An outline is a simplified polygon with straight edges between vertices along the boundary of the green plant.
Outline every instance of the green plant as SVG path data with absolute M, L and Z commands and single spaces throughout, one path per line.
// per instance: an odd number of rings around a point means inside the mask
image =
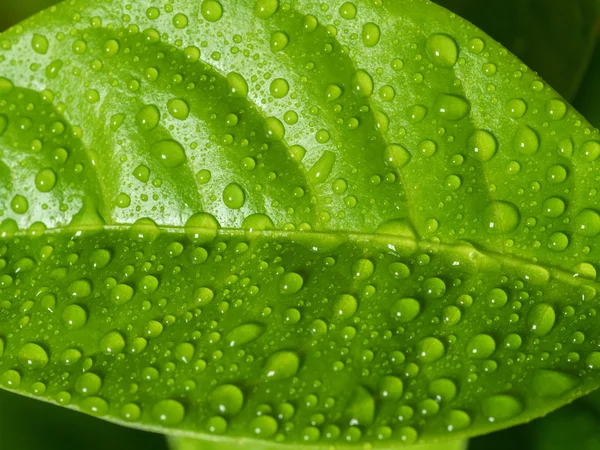
M 172 448 L 392 448 L 414 444 L 437 449 L 465 448 L 467 438 L 528 422 L 593 391 L 599 384 L 596 265 L 599 260 L 600 215 L 597 210 L 598 131 L 533 71 L 485 33 L 442 7 L 423 0 L 327 2 L 268 0 L 176 0 L 159 8 L 152 1 L 72 0 L 38 14 L 0 35 L 0 384 L 2 388 L 131 427 L 170 435 Z M 574 97 L 593 48 L 593 20 L 588 21 L 564 52 L 573 70 L 563 79 L 565 96 Z M 596 2 L 584 3 L 589 20 L 597 13 Z

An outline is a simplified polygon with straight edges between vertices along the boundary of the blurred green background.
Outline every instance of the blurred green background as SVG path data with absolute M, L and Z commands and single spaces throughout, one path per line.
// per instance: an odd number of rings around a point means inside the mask
M 596 46 L 600 1 L 595 0 L 437 0 L 435 1 L 473 22 L 520 57 L 581 111 L 596 126 L 600 125 L 600 76 L 600 47 Z M 0 390 L 0 450 L 167 450 L 166 438 L 155 434 L 129 429 L 48 404 L 19 396 Z M 532 423 L 471 440 L 469 450 L 600 450 L 600 394 L 597 392 Z M 0 32 L 40 10 L 52 6 L 58 0 L 0 0 Z

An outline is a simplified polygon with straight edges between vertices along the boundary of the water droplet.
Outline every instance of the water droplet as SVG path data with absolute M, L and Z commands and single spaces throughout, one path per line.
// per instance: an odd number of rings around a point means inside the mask
M 40 345 L 33 343 L 26 343 L 19 349 L 18 354 L 18 359 L 21 364 L 26 367 L 34 369 L 41 369 L 45 367 L 49 362 L 49 358 L 47 353 Z
M 426 363 L 432 363 L 438 360 L 444 356 L 445 352 L 445 348 L 442 342 L 436 338 L 432 337 L 427 337 L 417 343 L 416 348 L 417 357 L 421 362 Z
M 552 120 L 562 120 L 565 116 L 567 112 L 567 106 L 565 102 L 560 99 L 552 99 L 547 101 L 546 106 L 546 116 Z
M 308 177 L 311 183 L 317 184 L 325 182 L 329 176 L 332 170 L 336 160 L 336 154 L 330 151 L 325 151 L 319 159 L 308 171 Z
M 231 183 L 226 186 L 223 192 L 223 200 L 226 206 L 231 209 L 240 209 L 244 205 L 245 201 L 245 195 L 243 189 L 236 183 Z
M 123 406 L 120 411 L 121 417 L 126 421 L 130 422 L 134 422 L 139 420 L 141 416 L 141 408 L 137 404 L 133 403 L 128 403 Z
M 290 378 L 296 375 L 299 369 L 300 364 L 300 360 L 297 354 L 291 351 L 280 351 L 270 355 L 265 364 L 264 371 L 267 378 L 271 380 L 280 380 Z
M 469 357 L 476 359 L 486 359 L 490 357 L 495 351 L 496 347 L 496 343 L 492 337 L 486 334 L 480 334 L 471 338 L 468 343 L 467 348 L 467 353 Z
M 446 291 L 446 285 L 442 279 L 436 277 L 432 277 L 427 279 L 423 283 L 423 288 L 426 298 L 431 299 L 437 299 L 441 298 L 445 295 Z
M 38 34 L 34 34 L 32 38 L 31 44 L 32 48 L 35 52 L 43 55 L 47 53 L 49 47 L 49 43 L 47 38 L 45 36 Z
M 275 141 L 280 141 L 284 139 L 285 135 L 285 128 L 281 121 L 274 117 L 267 117 L 265 120 L 265 132 L 268 138 Z
M 333 309 L 334 313 L 334 317 L 340 320 L 344 320 L 349 318 L 353 316 L 356 312 L 358 308 L 358 303 L 357 298 L 349 294 L 342 294 L 337 297 L 334 303 Z
M 176 359 L 182 362 L 187 363 L 191 363 L 192 359 L 195 352 L 195 348 L 194 345 L 188 342 L 184 342 L 177 345 L 174 350 L 174 355 Z
M 395 301 L 392 305 L 390 309 L 390 315 L 397 320 L 402 323 L 408 323 L 415 319 L 420 312 L 420 305 L 418 301 L 413 298 L 403 298 Z
M 125 347 L 125 340 L 121 333 L 117 331 L 113 330 L 104 335 L 101 339 L 99 345 L 101 351 L 107 354 L 111 354 L 115 355 L 121 353 Z
M 578 213 L 574 220 L 574 224 L 577 234 L 590 238 L 594 238 L 600 234 L 600 214 L 593 210 L 589 209 L 584 209 Z
M 353 277 L 359 280 L 368 280 L 374 274 L 375 268 L 374 264 L 370 260 L 366 259 L 359 259 L 352 265 L 351 272 Z
M 150 151 L 153 157 L 157 159 L 161 164 L 167 168 L 175 168 L 185 163 L 187 158 L 184 148 L 176 141 L 169 139 L 155 142 L 151 147 Z
M 155 421 L 167 426 L 173 426 L 182 422 L 185 416 L 185 409 L 182 404 L 175 400 L 169 399 L 158 401 L 152 408 L 152 417 Z
M 297 273 L 293 272 L 287 272 L 281 279 L 279 285 L 279 290 L 281 294 L 287 294 L 289 295 L 297 293 L 302 287 L 304 282 L 302 276 Z
M 451 121 L 457 121 L 462 119 L 469 114 L 471 106 L 463 97 L 449 94 L 441 94 L 436 100 L 434 108 L 437 114 L 443 119 Z
M 289 90 L 289 84 L 285 79 L 281 78 L 275 78 L 271 83 L 270 88 L 270 92 L 273 97 L 279 99 L 284 97 L 288 94 Z
M 272 16 L 277 11 L 279 4 L 279 0 L 257 0 L 255 6 L 255 12 L 256 16 L 262 19 L 266 19 Z
M 584 160 L 590 162 L 595 161 L 600 155 L 600 142 L 594 141 L 587 141 L 582 145 L 581 149 L 581 153 Z
M 234 72 L 230 72 L 227 76 L 227 80 L 231 93 L 245 98 L 248 96 L 248 85 L 246 81 L 243 76 L 238 73 Z
M 263 415 L 256 418 L 250 422 L 249 427 L 250 431 L 258 437 L 262 438 L 267 439 L 273 436 L 277 433 L 278 428 L 278 424 L 276 420 L 272 417 L 267 415 Z
M 489 422 L 502 422 L 513 418 L 521 413 L 522 409 L 522 405 L 520 401 L 514 397 L 509 395 L 496 395 L 483 400 L 482 405 L 482 410 L 484 415 Z
M 513 118 L 513 119 L 517 119 L 523 117 L 527 110 L 527 105 L 524 100 L 520 99 L 513 99 L 507 103 L 506 109 L 507 109 L 509 116 Z
M 384 160 L 386 164 L 393 168 L 400 169 L 404 167 L 409 162 L 411 158 L 410 154 L 406 148 L 400 145 L 396 144 L 390 144 L 385 148 L 384 153 Z
M 75 390 L 80 394 L 85 396 L 94 395 L 101 389 L 102 385 L 102 381 L 100 377 L 96 374 L 88 372 L 79 376 L 76 381 L 75 386 Z
M 186 101 L 176 98 L 168 100 L 167 105 L 167 109 L 171 116 L 179 120 L 184 120 L 188 118 L 189 114 L 189 107 Z
M 397 400 L 402 396 L 404 388 L 403 382 L 400 378 L 393 376 L 384 376 L 379 382 L 379 396 L 384 399 Z
M 375 416 L 375 399 L 367 389 L 361 386 L 358 386 L 350 400 L 350 401 L 345 410 L 345 413 L 351 426 L 368 426 L 373 423 Z
M 67 290 L 67 294 L 75 298 L 84 298 L 91 295 L 92 289 L 91 283 L 88 280 L 83 279 L 77 280 L 73 282 L 68 286 Z
M 566 207 L 565 202 L 561 199 L 557 197 L 551 197 L 546 199 L 543 203 L 542 208 L 542 214 L 547 217 L 554 218 L 560 217 L 565 211 Z M 576 229 L 579 231 L 581 225 L 586 226 L 583 222 L 585 222 L 585 215 L 581 218 L 583 219 L 582 223 L 578 222 L 578 218 L 579 216 L 575 218 Z
M 546 398 L 555 398 L 561 396 L 575 388 L 580 383 L 577 379 L 567 374 L 552 370 L 538 370 L 534 375 L 532 382 L 533 391 L 534 391 L 536 395 Z
M 553 184 L 559 184 L 563 182 L 567 179 L 568 175 L 567 169 L 563 166 L 558 164 L 550 167 L 547 172 L 547 179 Z
M 422 156 L 428 158 L 434 156 L 437 151 L 437 145 L 434 141 L 430 140 L 427 139 L 427 140 L 420 141 L 418 149 Z
M 364 70 L 358 69 L 352 76 L 351 82 L 354 92 L 356 92 L 359 97 L 368 97 L 372 94 L 374 87 L 373 80 L 369 73 Z
M 518 208 L 512 203 L 501 201 L 497 201 L 489 204 L 484 211 L 485 222 L 490 230 L 495 231 L 502 234 L 514 231 L 518 226 L 520 222 L 520 214 Z
M 69 329 L 73 330 L 81 328 L 87 323 L 87 312 L 80 306 L 75 304 L 71 304 L 66 307 L 63 311 L 62 317 L 64 325 Z
M 214 0 L 203 0 L 201 7 L 201 13 L 205 20 L 209 22 L 216 22 L 222 17 L 223 11 L 222 5 L 218 1 Z
M 184 228 L 186 234 L 191 241 L 199 245 L 202 245 L 210 243 L 216 238 L 220 226 L 215 217 L 207 213 L 198 213 L 193 215 L 187 220 Z
M 477 129 L 472 132 L 467 141 L 467 149 L 474 158 L 482 162 L 489 161 L 496 153 L 498 145 L 495 137 L 488 131 L 480 129 Z
M 355 18 L 357 13 L 357 9 L 355 5 L 353 3 L 349 2 L 345 2 L 345 3 L 341 5 L 338 11 L 341 17 L 347 20 L 351 20 Z
M 530 127 L 525 125 L 521 125 L 518 129 L 515 135 L 514 140 L 514 144 L 516 149 L 522 154 L 530 156 L 534 154 L 539 150 L 540 144 L 540 140 L 537 133 Z
M 431 34 L 426 41 L 426 50 L 427 54 L 433 63 L 442 67 L 451 67 L 456 64 L 458 57 L 458 46 L 452 37 L 444 34 Z
M 211 303 L 214 298 L 214 292 L 210 289 L 206 287 L 200 287 L 195 290 L 193 297 L 195 304 L 199 307 L 203 307 Z
M 38 172 L 36 176 L 35 181 L 36 186 L 39 191 L 44 193 L 49 192 L 54 188 L 57 179 L 56 174 L 52 169 L 46 168 Z
M 493 308 L 501 308 L 505 306 L 508 300 L 508 296 L 504 290 L 499 288 L 493 288 L 487 293 L 486 298 L 488 305 Z
M 262 326 L 258 324 L 253 323 L 249 323 L 238 326 L 229 332 L 226 337 L 226 340 L 232 348 L 234 346 L 244 345 L 255 340 L 256 339 L 261 336 L 264 330 Z
M 227 384 L 216 387 L 209 395 L 209 402 L 212 409 L 217 413 L 230 416 L 239 413 L 243 407 L 244 397 L 242 391 L 237 386 L 230 384 Z
M 547 335 L 551 331 L 554 326 L 556 318 L 556 314 L 552 306 L 546 303 L 537 303 L 531 307 L 527 317 L 527 323 L 530 330 L 536 335 L 541 337 Z
M 567 235 L 561 232 L 555 232 L 550 235 L 548 243 L 548 247 L 552 250 L 556 252 L 564 251 L 568 247 L 569 243 L 569 239 Z
M 452 401 L 455 397 L 457 393 L 457 388 L 455 383 L 451 380 L 447 378 L 438 378 L 430 383 L 428 390 L 429 395 L 433 396 L 437 402 L 448 402 Z
M 104 54 L 109 57 L 116 55 L 119 52 L 120 46 L 119 42 L 113 39 L 112 39 L 105 41 L 103 48 Z
M 362 30 L 362 38 L 363 44 L 367 47 L 374 47 L 379 42 L 380 36 L 380 29 L 375 23 L 369 22 L 364 24 Z
M 27 199 L 23 196 L 19 194 L 16 194 L 11 201 L 10 205 L 12 210 L 17 214 L 24 214 L 28 211 L 29 207 L 29 204 Z
M 129 285 L 123 284 L 118 284 L 111 290 L 110 297 L 111 301 L 119 306 L 128 302 L 132 299 L 134 294 L 134 290 Z

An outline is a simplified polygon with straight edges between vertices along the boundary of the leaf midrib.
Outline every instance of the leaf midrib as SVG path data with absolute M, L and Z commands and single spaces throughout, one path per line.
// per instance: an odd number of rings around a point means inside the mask
M 579 277 L 574 273 L 559 267 L 525 259 L 512 254 L 483 250 L 466 241 L 449 243 L 435 240 L 420 239 L 386 233 L 362 232 L 347 230 L 304 231 L 276 229 L 258 230 L 239 228 L 217 228 L 154 225 L 135 223 L 136 231 L 154 231 L 158 229 L 162 234 L 180 235 L 193 234 L 207 235 L 216 231 L 216 238 L 248 238 L 252 239 L 265 238 L 300 243 L 312 242 L 325 244 L 326 248 L 337 247 L 347 242 L 368 245 L 377 244 L 387 248 L 390 253 L 405 254 L 407 249 L 411 255 L 419 251 L 433 254 L 462 255 L 465 260 L 478 265 L 480 261 L 487 259 L 499 264 L 498 268 L 529 269 L 539 269 L 547 271 L 551 279 L 557 280 L 564 284 L 574 286 L 595 286 L 600 288 L 600 283 L 594 280 Z M 21 230 L 11 233 L 10 237 L 0 236 L 0 242 L 9 241 L 13 238 L 39 238 L 63 233 L 77 237 L 81 234 L 103 232 L 129 232 L 134 224 L 126 223 L 106 225 L 100 227 L 92 225 L 82 225 L 50 228 L 40 232 Z M 481 273 L 490 273 L 492 270 L 475 270 Z

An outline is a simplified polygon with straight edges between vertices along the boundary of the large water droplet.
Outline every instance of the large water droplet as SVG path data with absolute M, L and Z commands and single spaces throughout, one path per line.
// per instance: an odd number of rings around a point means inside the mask
M 240 412 L 243 406 L 244 398 L 242 391 L 237 386 L 230 384 L 226 384 L 217 387 L 209 394 L 209 402 L 212 409 L 216 412 L 225 415 L 234 415 Z
M 424 363 L 432 363 L 438 360 L 444 356 L 445 352 L 445 348 L 443 344 L 439 339 L 432 337 L 427 337 L 419 342 L 416 347 L 417 358 Z
M 546 303 L 538 303 L 532 306 L 528 314 L 527 321 L 528 326 L 531 331 L 538 336 L 545 336 L 551 331 L 554 326 L 556 318 L 556 314 L 553 307 Z
M 157 422 L 163 425 L 170 426 L 176 425 L 182 422 L 185 416 L 185 409 L 182 404 L 175 400 L 169 399 L 158 401 L 152 408 L 152 418 Z
M 151 147 L 150 151 L 153 157 L 154 157 L 164 166 L 168 168 L 175 168 L 185 163 L 187 158 L 184 148 L 176 141 L 170 139 L 155 142 Z
M 458 46 L 452 37 L 444 34 L 431 34 L 426 41 L 426 53 L 434 64 L 444 67 L 451 67 L 456 64 L 458 57 Z
M 489 422 L 500 422 L 511 419 L 521 413 L 522 409 L 522 405 L 520 401 L 514 397 L 509 395 L 496 395 L 483 400 L 482 405 L 483 414 Z
M 480 129 L 477 129 L 472 132 L 467 141 L 467 148 L 473 157 L 482 162 L 489 161 L 496 153 L 498 144 L 495 137 L 488 131 Z
M 255 340 L 256 339 L 261 336 L 264 330 L 262 325 L 257 324 L 253 323 L 249 323 L 238 326 L 232 330 L 227 334 L 226 339 L 230 346 L 235 346 L 244 345 Z
M 47 353 L 40 345 L 33 343 L 26 343 L 19 349 L 18 354 L 18 359 L 21 364 L 26 367 L 34 369 L 41 369 L 45 367 L 49 362 L 49 358 Z
M 436 100 L 434 108 L 436 113 L 442 118 L 451 121 L 457 121 L 462 119 L 468 115 L 471 107 L 467 100 L 460 96 L 448 94 L 442 94 Z
M 280 351 L 270 355 L 265 364 L 264 371 L 266 377 L 271 380 L 280 380 L 290 378 L 296 375 L 299 369 L 300 364 L 300 360 L 297 354 L 291 351 Z
M 518 129 L 515 135 L 514 140 L 514 144 L 516 149 L 521 153 L 529 156 L 535 154 L 539 149 L 540 145 L 540 141 L 537 133 L 531 128 L 525 125 L 521 125 Z
M 520 223 L 520 214 L 518 208 L 512 203 L 501 201 L 496 201 L 489 204 L 484 211 L 485 222 L 490 230 L 500 233 L 508 233 L 514 231 Z

